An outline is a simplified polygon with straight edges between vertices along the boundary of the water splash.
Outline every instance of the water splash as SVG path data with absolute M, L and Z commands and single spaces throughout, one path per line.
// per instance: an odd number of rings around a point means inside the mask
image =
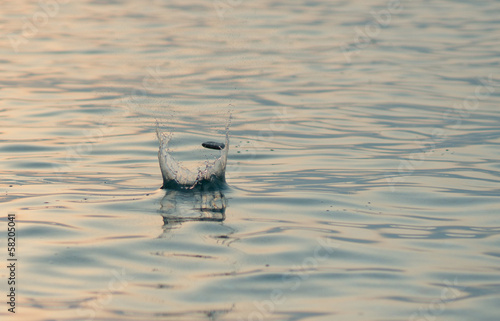
M 163 189 L 193 189 L 197 187 L 210 188 L 221 188 L 226 185 L 225 174 L 227 159 L 229 148 L 229 128 L 231 120 L 231 114 L 229 114 L 226 124 L 225 133 L 225 144 L 224 148 L 220 150 L 220 156 L 213 160 L 206 160 L 203 165 L 193 169 L 188 168 L 174 158 L 169 147 L 169 143 L 173 135 L 172 131 L 167 133 L 160 130 L 157 122 L 156 132 L 159 142 L 159 150 L 158 155 L 160 167 L 163 178 Z

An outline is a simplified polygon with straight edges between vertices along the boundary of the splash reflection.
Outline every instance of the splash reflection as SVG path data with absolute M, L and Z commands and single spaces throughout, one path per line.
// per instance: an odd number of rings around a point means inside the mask
M 191 190 L 166 190 L 166 195 L 161 199 L 159 213 L 162 215 L 164 224 L 163 227 L 165 231 L 178 227 L 184 222 L 191 221 L 204 221 L 223 222 L 225 219 L 225 212 L 227 205 L 227 200 L 222 191 L 217 189 L 213 190 L 201 189 L 195 189 Z

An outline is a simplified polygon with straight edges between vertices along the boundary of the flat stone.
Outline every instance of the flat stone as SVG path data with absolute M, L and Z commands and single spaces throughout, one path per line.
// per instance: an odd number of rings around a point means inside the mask
M 206 142 L 202 143 L 202 146 L 205 148 L 212 149 L 221 150 L 225 148 L 225 144 L 223 143 L 208 141 L 210 142 Z

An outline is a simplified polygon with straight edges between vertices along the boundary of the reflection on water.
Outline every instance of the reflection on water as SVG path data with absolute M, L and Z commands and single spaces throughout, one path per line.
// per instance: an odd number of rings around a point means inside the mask
M 193 189 L 165 190 L 165 195 L 161 200 L 159 212 L 162 215 L 164 224 L 163 226 L 166 231 L 176 227 L 186 221 L 204 221 L 223 222 L 225 219 L 227 200 L 222 191 L 217 189 L 201 188 Z
M 3 1 L 0 16 L 4 46 L 0 48 L 0 202 L 0 239 L 5 240 L 6 213 L 17 213 L 19 232 L 19 313 L 14 316 L 0 308 L 0 320 L 81 321 L 80 308 L 97 321 L 173 320 L 177 321 L 290 320 L 304 321 L 363 320 L 491 321 L 500 316 L 498 287 L 499 281 L 500 136 L 499 1 L 387 1 L 383 0 L 321 1 L 152 0 L 145 4 L 134 1 Z M 200 144 L 211 140 L 223 142 L 227 105 L 234 105 L 230 150 L 205 150 Z M 7 295 L 6 269 L 0 269 L 0 295 Z M 170 130 L 160 130 L 160 151 L 155 136 L 155 117 Z M 334 252 L 317 251 L 319 242 L 338 244 Z M 18 43 L 18 52 L 12 51 L 11 34 Z M 166 188 L 158 189 L 161 174 Z

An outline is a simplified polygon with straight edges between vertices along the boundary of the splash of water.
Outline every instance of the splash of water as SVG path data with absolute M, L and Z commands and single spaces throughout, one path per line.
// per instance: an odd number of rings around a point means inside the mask
M 222 188 L 226 185 L 225 174 L 227 159 L 229 148 L 229 129 L 231 118 L 230 114 L 226 123 L 225 134 L 225 147 L 220 150 L 220 156 L 213 160 L 206 160 L 203 165 L 193 169 L 188 168 L 184 166 L 173 157 L 169 148 L 169 143 L 172 137 L 172 132 L 166 133 L 161 131 L 157 123 L 156 133 L 159 141 L 159 150 L 158 155 L 160 167 L 163 178 L 163 184 L 162 188 L 167 189 L 193 189 L 196 187 Z

